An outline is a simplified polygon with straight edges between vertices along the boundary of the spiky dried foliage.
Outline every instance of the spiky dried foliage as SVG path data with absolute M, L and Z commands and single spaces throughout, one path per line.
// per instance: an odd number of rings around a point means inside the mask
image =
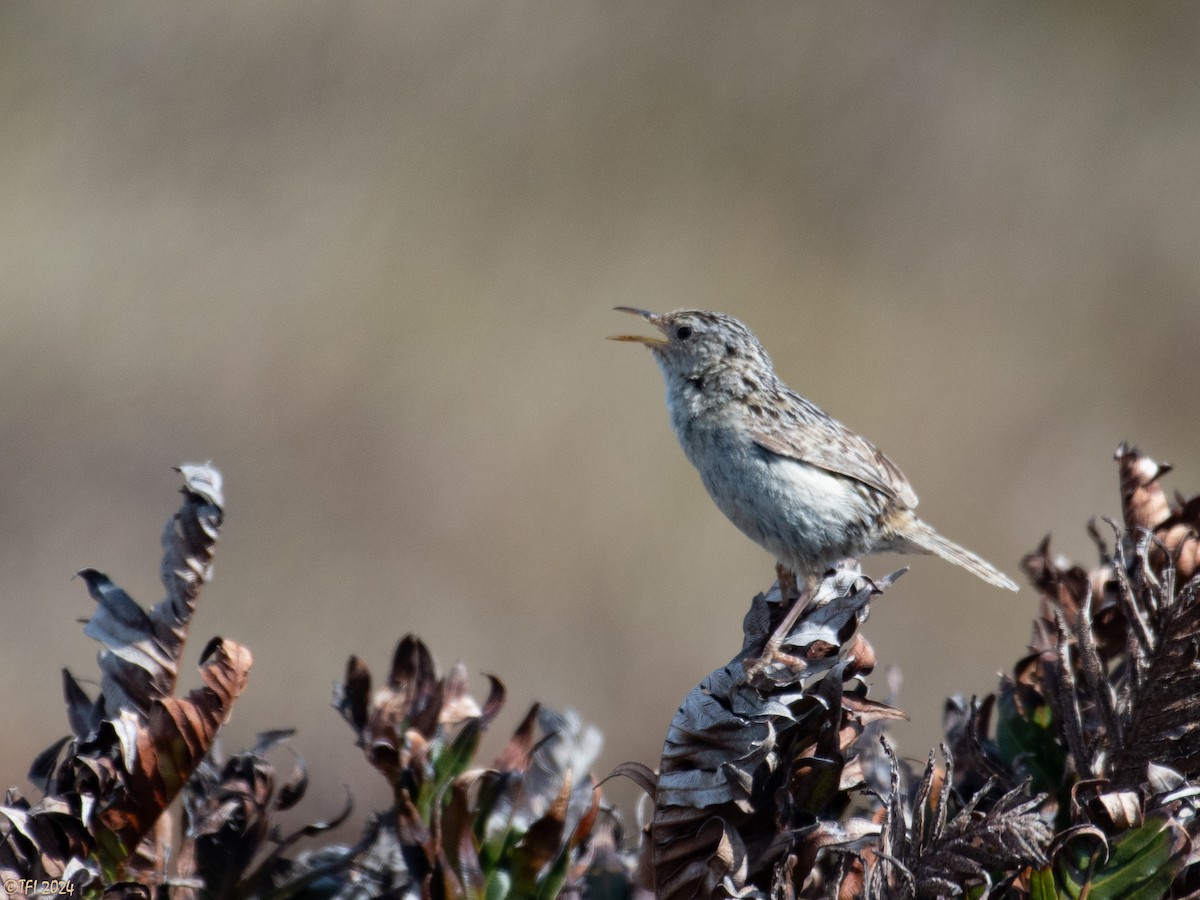
M 779 584 L 755 598 L 745 619 L 743 650 L 728 664 L 708 675 L 685 699 L 670 725 L 659 774 L 628 764 L 619 770 L 638 781 L 654 798 L 654 814 L 643 840 L 640 868 L 642 883 L 659 898 L 712 897 L 820 896 L 824 875 L 816 866 L 819 852 L 836 847 L 849 851 L 874 839 L 880 825 L 860 816 L 839 820 L 851 801 L 849 791 L 865 782 L 856 744 L 868 723 L 904 715 L 888 705 L 867 699 L 864 677 L 875 665 L 874 651 L 857 629 L 867 618 L 870 600 L 891 585 L 895 575 L 874 583 L 855 566 L 845 566 L 827 576 L 784 643 L 792 651 L 763 670 L 749 664 L 760 656 L 769 635 L 784 615 Z
M 370 837 L 338 898 L 386 896 L 420 898 L 549 897 L 578 892 L 590 881 L 628 883 L 628 874 L 612 870 L 619 857 L 607 852 L 595 861 L 589 837 L 601 813 L 600 792 L 589 770 L 600 748 L 600 733 L 573 714 L 560 715 L 534 704 L 491 767 L 473 767 L 482 732 L 505 703 L 503 683 L 491 675 L 489 698 L 481 706 L 469 694 L 465 668 L 458 663 L 445 678 L 440 677 L 425 643 L 410 635 L 399 642 L 386 682 L 373 692 L 368 666 L 351 656 L 344 681 L 335 694 L 335 705 L 355 731 L 368 760 L 388 779 L 395 806 L 375 819 Z
M 998 696 L 955 711 L 951 741 L 970 762 L 959 784 L 991 778 L 1010 785 L 1025 777 L 1052 798 L 1047 808 L 1058 830 L 1052 864 L 1033 869 L 1011 887 L 1012 896 L 1072 897 L 1084 892 L 1094 900 L 1188 896 L 1200 886 L 1200 856 L 1192 847 L 1200 828 L 1196 799 L 1200 794 L 1200 683 L 1196 637 L 1200 630 L 1200 579 L 1196 578 L 1200 524 L 1200 497 L 1168 499 L 1157 481 L 1168 469 L 1124 444 L 1117 450 L 1124 528 L 1110 521 L 1111 545 L 1094 524 L 1088 527 L 1099 551 L 1099 563 L 1089 571 L 1051 554 L 1048 539 L 1024 559 L 1024 568 L 1041 595 L 1029 655 L 1018 662 L 1011 678 L 1003 678 Z M 993 715 L 996 719 L 994 740 L 989 737 Z
M 80 573 L 98 607 L 84 630 L 103 645 L 98 657 L 102 674 L 100 695 L 93 701 L 67 669 L 62 673 L 72 735 L 57 742 L 35 761 L 29 777 L 46 791 L 42 800 L 30 807 L 13 798 L 0 812 L 0 873 L 55 877 L 68 870 L 79 884 L 102 873 L 107 883 L 129 878 L 155 883 L 165 869 L 165 811 L 205 755 L 245 686 L 252 658 L 246 647 L 215 637 L 199 656 L 202 686 L 183 697 L 174 696 L 177 676 L 197 595 L 211 573 L 213 553 L 223 514 L 220 474 L 209 466 L 182 466 L 184 503 L 164 530 L 161 574 L 167 597 L 148 612 L 101 572 L 87 568 Z
M 941 748 L 946 768 L 937 768 L 933 751 L 910 807 L 900 784 L 900 767 L 885 740 L 881 741 L 892 764 L 891 786 L 885 805 L 885 819 L 879 846 L 867 852 L 872 862 L 865 896 L 874 900 L 914 900 L 918 898 L 962 896 L 972 889 L 990 893 L 999 881 L 1009 881 L 1027 867 L 1047 865 L 1046 851 L 1052 837 L 1052 828 L 1039 811 L 1045 795 L 1031 797 L 1023 784 L 997 795 L 994 780 L 985 784 L 950 818 L 953 801 L 953 758 L 945 744 Z
M 933 756 L 918 786 L 908 786 L 882 732 L 888 722 L 903 716 L 899 710 L 868 698 L 864 677 L 874 668 L 875 654 L 859 630 L 869 613 L 870 602 L 890 586 L 899 572 L 876 583 L 848 564 L 827 575 L 784 643 L 787 652 L 765 668 L 756 664 L 767 638 L 785 613 L 780 585 L 755 598 L 745 621 L 742 653 L 711 674 L 689 694 L 671 724 L 659 774 L 628 764 L 619 770 L 638 781 L 655 798 L 654 818 L 644 832 L 640 860 L 640 881 L 658 897 L 883 898 L 890 900 L 975 894 L 1011 880 L 1029 867 L 1044 865 L 1052 831 L 1040 811 L 1043 800 L 1017 779 L 1001 791 L 999 781 L 985 778 L 970 795 L 952 790 L 950 750 L 943 748 L 947 771 L 936 769 Z

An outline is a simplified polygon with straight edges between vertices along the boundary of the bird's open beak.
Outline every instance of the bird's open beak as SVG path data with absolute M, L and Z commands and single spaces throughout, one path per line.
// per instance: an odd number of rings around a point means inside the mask
M 666 346 L 669 342 L 661 337 L 640 335 L 617 335 L 608 337 L 609 340 L 642 343 L 652 348 Z M 657 327 L 661 328 L 658 315 L 645 310 L 628 307 L 614 307 L 615 310 L 640 316 Z

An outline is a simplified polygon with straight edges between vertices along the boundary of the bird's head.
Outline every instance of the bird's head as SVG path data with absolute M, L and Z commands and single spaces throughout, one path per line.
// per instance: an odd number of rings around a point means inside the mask
M 615 310 L 641 316 L 661 333 L 651 336 L 629 334 L 612 336 L 611 340 L 641 343 L 649 347 L 668 381 L 707 377 L 748 369 L 771 373 L 771 364 L 763 347 L 746 326 L 733 317 L 720 313 L 701 310 L 682 310 L 661 314 L 628 307 L 617 307 Z

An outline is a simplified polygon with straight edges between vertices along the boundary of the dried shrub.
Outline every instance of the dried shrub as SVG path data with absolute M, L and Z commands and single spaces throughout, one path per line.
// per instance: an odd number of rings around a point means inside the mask
M 887 581 L 874 585 L 852 567 L 826 576 L 819 601 L 804 611 L 787 643 L 801 651 L 787 664 L 773 666 L 768 681 L 747 679 L 745 663 L 760 653 L 771 622 L 780 620 L 778 585 L 769 598 L 757 597 L 746 620 L 743 653 L 696 687 L 674 718 L 659 773 L 630 765 L 622 768 L 655 798 L 654 818 L 645 830 L 640 863 L 641 882 L 661 897 L 768 897 L 911 898 L 951 896 L 1146 898 L 1191 896 L 1200 886 L 1200 851 L 1193 852 L 1200 792 L 1200 643 L 1200 579 L 1196 579 L 1200 497 L 1167 499 L 1158 481 L 1169 470 L 1124 445 L 1117 450 L 1124 528 L 1109 522 L 1110 542 L 1090 525 L 1101 559 L 1091 570 L 1057 559 L 1045 540 L 1023 565 L 1040 598 L 1030 649 L 993 695 L 981 701 L 948 700 L 943 768 L 932 755 L 922 777 L 915 779 L 874 734 L 897 712 L 867 700 L 861 678 L 875 658 L 857 630 Z
M 483 731 L 503 706 L 506 694 L 502 682 L 489 675 L 489 697 L 480 705 L 469 693 L 465 668 L 460 663 L 440 678 L 426 644 L 409 634 L 399 642 L 385 683 L 373 691 L 370 670 L 358 657 L 351 657 L 333 703 L 354 730 L 369 762 L 385 777 L 391 788 L 395 807 L 377 817 L 372 827 L 372 839 L 355 866 L 355 888 L 338 896 L 365 897 L 388 891 L 390 896 L 455 898 L 555 896 L 580 889 L 592 865 L 592 847 L 588 839 L 602 811 L 599 789 L 589 771 L 602 741 L 599 732 L 572 714 L 559 714 L 535 704 L 525 716 L 500 755 L 490 767 L 478 767 L 474 759 Z
M 903 716 L 898 710 L 867 698 L 864 677 L 874 666 L 874 652 L 858 630 L 868 615 L 870 600 L 891 585 L 895 575 L 876 583 L 862 576 L 857 567 L 844 567 L 827 577 L 783 644 L 797 652 L 787 660 L 773 662 L 758 676 L 754 664 L 784 613 L 779 584 L 768 594 L 756 596 L 745 619 L 743 649 L 731 662 L 710 674 L 687 696 L 671 723 L 659 774 L 627 765 L 620 770 L 642 784 L 654 798 L 654 815 L 644 838 L 641 867 L 643 886 L 660 898 L 740 896 L 777 887 L 798 890 L 812 871 L 818 850 L 835 846 L 852 847 L 878 834 L 879 825 L 863 818 L 838 819 L 849 804 L 849 791 L 864 782 L 855 744 L 872 721 Z
M 102 644 L 98 657 L 102 674 L 100 695 L 92 701 L 67 669 L 62 674 L 72 733 L 35 759 L 29 776 L 47 795 L 24 814 L 47 822 L 37 830 L 11 828 L 0 844 L 0 873 L 36 877 L 71 871 L 74 879 L 102 877 L 109 883 L 129 877 L 152 880 L 165 870 L 165 812 L 209 750 L 218 731 L 246 685 L 252 658 L 246 647 L 214 637 L 199 656 L 203 686 L 182 697 L 174 696 L 178 671 L 199 591 L 211 574 L 213 554 L 223 516 L 220 474 L 209 466 L 182 466 L 184 503 L 164 531 L 161 576 L 167 597 L 147 612 L 102 572 L 90 568 L 79 572 L 97 606 L 84 631 Z M 33 835 L 48 833 L 56 825 L 61 834 L 54 842 Z M 0 817 L 14 823 L 15 815 L 6 806 Z M 38 849 L 36 865 L 30 865 L 31 844 Z
M 380 685 L 362 660 L 351 656 L 333 701 L 367 760 L 389 784 L 389 805 L 372 813 L 357 843 L 293 851 L 346 819 L 353 807 L 284 835 L 275 816 L 302 800 L 310 777 L 298 753 L 275 765 L 292 732 L 264 731 L 253 748 L 225 757 L 216 738 L 249 677 L 251 653 L 232 641 L 213 637 L 200 655 L 201 687 L 179 697 L 177 677 L 200 589 L 208 578 L 224 511 L 219 474 L 209 466 L 182 466 L 184 503 L 163 534 L 165 599 L 147 611 L 97 569 L 79 573 L 98 606 L 84 631 L 100 643 L 101 690 L 94 699 L 66 669 L 63 684 L 71 732 L 36 758 L 29 776 L 44 794 L 33 803 L 11 789 L 0 807 L 0 877 L 65 880 L 83 896 L 122 898 L 485 898 L 620 897 L 873 898 L 895 900 L 948 896 L 1125 900 L 1199 896 L 1200 695 L 1200 497 L 1168 499 L 1158 481 L 1168 469 L 1123 444 L 1116 452 L 1124 522 L 1089 526 L 1100 558 L 1090 570 L 1054 556 L 1047 538 L 1023 562 L 1039 601 L 1030 647 L 992 697 L 946 701 L 946 743 L 918 774 L 896 758 L 883 731 L 902 713 L 892 705 L 898 680 L 884 702 L 869 698 L 865 678 L 876 667 L 875 653 L 861 632 L 871 607 L 900 573 L 873 582 L 851 563 L 829 573 L 797 617 L 780 653 L 763 657 L 768 638 L 788 611 L 780 585 L 754 598 L 744 619 L 741 650 L 688 694 L 671 723 L 658 772 L 632 762 L 617 768 L 653 798 L 639 848 L 626 847 L 619 817 L 605 807 L 591 770 L 601 737 L 576 716 L 532 706 L 493 763 L 476 761 L 482 736 L 507 700 L 503 683 L 489 675 L 485 700 L 474 698 L 462 663 L 441 675 L 427 646 L 412 634 L 401 639 Z M 167 810 L 181 797 L 184 828 L 177 833 Z

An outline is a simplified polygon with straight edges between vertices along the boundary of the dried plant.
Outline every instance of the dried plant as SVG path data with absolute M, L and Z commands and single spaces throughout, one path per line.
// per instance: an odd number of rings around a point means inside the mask
M 553 897 L 568 891 L 578 892 L 588 876 L 592 849 L 587 840 L 601 812 L 600 792 L 589 770 L 600 748 L 600 733 L 573 714 L 562 715 L 535 705 L 527 713 L 502 752 L 489 768 L 476 767 L 474 758 L 484 729 L 504 704 L 505 688 L 491 675 L 489 696 L 481 705 L 469 695 L 465 667 L 456 664 L 445 678 L 439 678 L 431 655 L 422 641 L 410 635 L 399 642 L 386 683 L 372 692 L 370 671 L 358 657 L 350 657 L 345 680 L 335 694 L 335 706 L 354 729 L 368 760 L 389 781 L 395 806 L 374 821 L 372 838 L 341 897 L 410 896 L 416 898 Z
M 1191 895 L 1200 885 L 1200 852 L 1194 852 L 1200 756 L 1199 604 L 1200 498 L 1167 500 L 1157 480 L 1167 470 L 1124 445 L 1118 450 L 1125 528 L 1114 525 L 1111 550 L 1093 526 L 1101 563 L 1091 572 L 1052 558 L 1047 540 L 1025 560 L 1025 569 L 1041 596 L 1031 649 L 993 696 L 980 702 L 948 701 L 944 770 L 931 759 L 917 784 L 874 733 L 898 712 L 867 701 L 861 680 L 875 660 L 857 629 L 889 579 L 874 585 L 852 567 L 827 575 L 817 602 L 804 611 L 788 643 L 800 650 L 792 665 L 775 666 L 768 681 L 749 682 L 743 662 L 758 655 L 779 593 L 757 597 L 746 620 L 743 653 L 703 681 L 684 702 L 672 725 L 659 774 L 637 766 L 623 766 L 656 800 L 641 852 L 641 880 L 660 897 L 826 897 L 910 898 L 952 896 L 1143 898 Z
M 330 819 L 284 834 L 274 818 L 304 797 L 309 773 L 294 750 L 277 769 L 292 732 L 266 730 L 250 750 L 224 757 L 216 737 L 247 682 L 251 653 L 232 641 L 214 637 L 199 656 L 202 687 L 177 697 L 178 675 L 199 590 L 209 577 L 222 514 L 220 475 L 209 466 L 182 466 L 184 503 L 165 529 L 162 574 L 167 598 L 147 612 L 98 570 L 79 573 L 98 606 L 84 631 L 99 642 L 100 690 L 95 699 L 64 669 L 63 682 L 71 733 L 37 757 L 29 775 L 44 795 L 32 803 L 10 789 L 0 810 L 0 877 L 56 880 L 82 896 L 124 898 L 498 898 L 609 897 L 915 900 L 930 897 L 1121 900 L 1200 896 L 1200 704 L 1200 497 L 1167 499 L 1158 481 L 1168 469 L 1123 444 L 1117 451 L 1124 523 L 1090 527 L 1100 558 L 1091 571 L 1056 558 L 1045 539 L 1023 564 L 1040 597 L 1031 646 L 993 697 L 947 700 L 945 744 L 918 775 L 896 758 L 883 731 L 902 714 L 892 703 L 869 699 L 866 680 L 877 660 L 861 631 L 871 607 L 900 573 L 873 582 L 851 562 L 828 574 L 799 616 L 779 657 L 760 662 L 765 642 L 787 611 L 779 584 L 750 603 L 740 653 L 693 688 L 672 720 L 658 771 L 631 762 L 616 769 L 643 786 L 654 802 L 638 849 L 624 845 L 620 819 L 604 805 L 592 769 L 600 734 L 576 717 L 533 706 L 490 766 L 476 761 L 482 735 L 506 702 L 505 687 L 491 675 L 484 701 L 474 699 L 462 663 L 441 676 L 425 643 L 410 635 L 400 641 L 381 685 L 364 662 L 352 656 L 333 700 L 368 761 L 389 784 L 389 803 L 372 813 L 357 843 L 296 849 L 348 817 L 350 801 Z M 181 798 L 184 828 L 176 833 L 168 809 Z
M 290 857 L 293 845 L 336 826 L 349 817 L 351 802 L 329 822 L 316 822 L 284 836 L 272 816 L 297 804 L 308 786 L 307 770 L 297 754 L 291 772 L 280 779 L 268 754 L 291 736 L 291 731 L 264 731 L 254 748 L 225 759 L 215 738 L 245 686 L 252 659 L 246 647 L 215 637 L 201 653 L 201 688 L 176 698 L 178 670 L 200 588 L 208 579 L 223 513 L 220 473 L 209 466 L 183 466 L 184 504 L 165 529 L 162 574 L 168 596 L 148 612 L 101 572 L 86 568 L 80 574 L 98 605 L 84 632 L 100 642 L 101 690 L 93 701 L 70 672 L 62 673 L 72 735 L 57 742 L 35 760 L 30 776 L 45 794 L 32 804 L 10 789 L 0 810 L 0 875 L 9 887 L 45 879 L 85 896 L 206 898 L 265 897 L 551 897 L 615 879 L 627 885 L 630 877 L 618 849 L 619 827 L 602 803 L 590 770 L 601 736 L 573 715 L 532 707 L 493 767 L 479 768 L 474 760 L 482 733 L 505 700 L 504 686 L 494 677 L 482 706 L 470 694 L 465 667 L 459 664 L 441 679 L 423 642 L 410 636 L 399 642 L 386 683 L 372 692 L 368 666 L 352 656 L 334 704 L 355 729 L 368 760 L 386 776 L 394 805 L 373 815 L 361 840 L 352 847 L 331 845 Z M 182 796 L 185 828 L 176 835 L 167 809 Z
M 1043 864 L 1052 832 L 1038 810 L 1042 800 L 1021 784 L 999 795 L 990 781 L 966 802 L 954 801 L 932 759 L 913 798 L 901 788 L 901 767 L 879 734 L 888 721 L 904 716 L 899 710 L 868 698 L 864 677 L 874 668 L 875 653 L 859 631 L 871 604 L 901 573 L 873 582 L 852 564 L 829 574 L 785 641 L 795 654 L 769 667 L 763 679 L 747 676 L 782 613 L 779 584 L 755 599 L 745 620 L 743 650 L 732 662 L 709 675 L 686 699 L 671 724 L 659 774 L 628 764 L 619 771 L 636 779 L 654 797 L 654 816 L 644 835 L 640 871 L 643 885 L 658 897 L 872 897 L 909 898 L 961 894 L 971 885 L 987 889 L 1029 866 Z
M 186 900 L 193 898 L 230 898 L 267 895 L 282 897 L 294 895 L 329 871 L 329 862 L 349 863 L 350 853 L 337 854 L 334 860 L 324 859 L 325 866 L 317 867 L 310 859 L 290 860 L 284 853 L 299 840 L 335 828 L 348 818 L 354 806 L 349 797 L 343 809 L 331 821 L 311 823 L 284 837 L 271 819 L 274 813 L 292 808 L 305 796 L 309 777 L 302 757 L 295 753 L 292 770 L 280 784 L 276 768 L 266 754 L 293 736 L 291 729 L 261 733 L 254 747 L 225 759 L 216 745 L 186 784 L 183 798 L 186 826 L 181 842 L 176 883 L 189 889 L 176 889 L 171 896 Z
M 860 817 L 838 820 L 850 803 L 849 791 L 865 781 L 855 745 L 869 723 L 903 714 L 868 698 L 862 677 L 874 668 L 874 651 L 857 630 L 868 614 L 870 599 L 889 587 L 895 576 L 872 583 L 854 566 L 846 566 L 828 576 L 784 643 L 796 653 L 786 662 L 773 663 L 759 678 L 747 675 L 783 613 L 779 585 L 755 598 L 745 620 L 743 649 L 731 662 L 710 674 L 689 694 L 672 720 L 659 774 L 628 764 L 618 771 L 637 780 L 654 799 L 654 815 L 644 837 L 640 869 L 643 886 L 661 898 L 740 896 L 766 896 L 774 891 L 797 892 L 813 870 L 819 851 L 831 847 L 853 848 L 877 836 L 880 825 Z
M 217 637 L 211 640 L 200 655 L 200 672 L 204 685 L 183 697 L 174 696 L 178 671 L 199 590 L 211 575 L 212 557 L 223 515 L 220 475 L 209 466 L 183 466 L 183 505 L 164 530 L 161 575 L 167 597 L 148 612 L 101 572 L 89 568 L 79 572 L 98 607 L 84 630 L 103 645 L 98 657 L 102 674 L 100 695 L 93 701 L 67 669 L 62 674 L 72 735 L 57 742 L 35 760 L 29 776 L 47 795 L 26 810 L 16 798 L 0 811 L 0 822 L 8 821 L 0 839 L 0 873 L 14 877 L 102 877 L 107 883 L 165 872 L 167 809 L 209 750 L 217 732 L 246 685 L 252 658 L 247 648 Z M 20 824 L 21 817 L 40 822 L 34 829 Z M 57 832 L 53 841 L 39 835 Z
M 900 786 L 900 768 L 886 743 L 882 742 L 892 762 L 892 780 L 885 808 L 885 821 L 865 897 L 904 900 L 936 896 L 961 896 L 972 886 L 990 893 L 998 880 L 1009 880 L 1029 866 L 1046 866 L 1046 851 L 1053 834 L 1049 824 L 1039 811 L 1045 795 L 1031 797 L 1023 784 L 996 796 L 994 780 L 982 786 L 950 819 L 953 760 L 946 745 L 941 748 L 947 767 L 939 771 L 932 751 L 910 810 Z
M 1169 502 L 1157 480 L 1169 470 L 1123 443 L 1117 450 L 1124 528 L 1108 521 L 1114 540 L 1110 547 L 1095 524 L 1089 526 L 1100 560 L 1090 572 L 1051 555 L 1047 538 L 1023 563 L 1041 598 L 1029 655 L 1017 664 L 1012 678 L 1002 682 L 998 705 L 997 740 L 992 760 L 1027 775 L 1055 797 L 1056 863 L 1035 874 L 1034 889 L 1066 896 L 1086 889 L 1091 898 L 1186 896 L 1200 886 L 1200 870 L 1190 848 L 1198 832 L 1195 797 L 1200 794 L 1200 676 L 1196 667 L 1200 582 L 1197 573 L 1200 496 Z M 975 729 L 986 734 L 986 720 Z

